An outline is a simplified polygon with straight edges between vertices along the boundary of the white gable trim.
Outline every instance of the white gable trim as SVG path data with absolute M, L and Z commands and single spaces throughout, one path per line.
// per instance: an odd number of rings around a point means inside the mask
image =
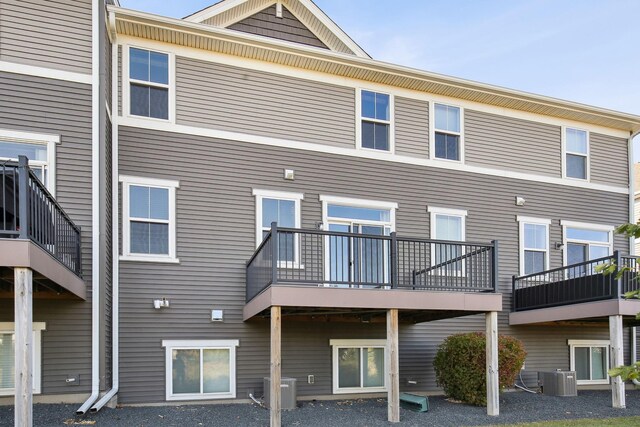
M 304 19 L 294 12 L 294 8 L 290 6 L 290 1 L 296 1 L 309 11 L 318 21 L 322 25 L 328 29 L 333 34 L 349 49 L 357 56 L 370 59 L 371 57 L 313 2 L 309 0 L 266 0 L 264 2 L 255 7 L 235 16 L 230 20 L 221 22 L 220 26 L 225 28 L 251 16 L 280 1 L 290 12 L 324 43 L 331 49 L 335 50 L 329 41 L 319 36 L 313 24 Z M 189 22 L 201 23 L 215 16 L 226 12 L 247 2 L 249 0 L 226 0 L 202 10 L 182 19 Z

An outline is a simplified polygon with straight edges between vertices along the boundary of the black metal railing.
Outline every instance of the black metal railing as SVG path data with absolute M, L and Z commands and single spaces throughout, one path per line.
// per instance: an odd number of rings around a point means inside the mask
M 20 156 L 18 162 L 7 161 L 0 164 L 0 238 L 11 238 L 28 239 L 37 244 L 80 277 L 82 272 L 81 265 L 81 238 L 80 227 L 75 225 L 42 183 L 28 166 L 28 159 L 24 156 Z
M 247 264 L 247 280 L 246 297 L 248 302 L 269 286 L 275 284 L 283 285 L 287 284 L 336 287 L 476 292 L 495 292 L 497 272 L 497 241 L 489 244 L 468 242 L 405 238 L 399 237 L 394 233 L 388 235 L 377 235 L 289 228 L 278 228 L 275 222 Z
M 636 279 L 638 262 L 638 257 L 622 256 L 617 250 L 613 255 L 520 277 L 513 276 L 512 283 L 513 311 L 521 311 L 609 299 L 622 298 L 626 292 L 639 289 L 640 285 Z M 618 278 L 617 270 L 612 274 L 606 275 L 595 270 L 598 265 L 613 263 L 619 267 L 630 267 L 633 271 L 626 271 Z

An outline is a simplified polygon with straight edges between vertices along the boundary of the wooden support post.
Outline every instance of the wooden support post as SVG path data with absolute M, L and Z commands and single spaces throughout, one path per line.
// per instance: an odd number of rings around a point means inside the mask
M 494 311 L 485 313 L 486 327 L 486 376 L 487 398 L 487 415 L 492 416 L 499 416 L 499 383 L 498 350 L 498 313 Z
M 393 423 L 400 422 L 399 397 L 399 349 L 398 326 L 398 309 L 388 309 L 387 314 L 387 364 L 388 388 L 388 421 Z
M 281 307 L 277 306 L 271 306 L 271 344 L 270 385 L 270 427 L 281 427 L 281 336 Z
M 610 344 L 610 361 L 611 367 L 615 367 L 624 365 L 623 332 L 623 318 L 619 315 L 609 316 Z M 626 408 L 625 395 L 625 386 L 624 382 L 620 376 L 612 377 L 612 406 L 615 408 Z
M 15 315 L 15 406 L 15 427 L 29 427 L 33 426 L 32 407 L 33 373 L 33 340 L 32 317 L 32 274 L 32 270 L 28 268 L 14 268 L 14 281 L 15 295 L 14 299 Z

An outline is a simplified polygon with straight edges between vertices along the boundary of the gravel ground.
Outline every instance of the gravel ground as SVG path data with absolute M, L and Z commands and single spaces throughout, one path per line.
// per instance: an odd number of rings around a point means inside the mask
M 555 397 L 518 392 L 508 392 L 500 395 L 500 417 L 487 417 L 485 408 L 453 403 L 440 396 L 429 397 L 430 409 L 428 413 L 417 413 L 401 408 L 401 422 L 397 426 L 471 426 L 582 418 L 601 418 L 625 416 L 640 416 L 640 390 L 627 392 L 627 410 L 611 409 L 611 391 L 581 391 L 578 397 Z M 91 425 L 108 427 L 131 426 L 159 427 L 216 426 L 264 427 L 269 425 L 268 411 L 254 404 L 212 405 L 105 408 L 98 413 L 80 417 L 73 416 L 77 405 L 52 405 L 36 404 L 34 408 L 34 426 L 41 427 L 75 425 Z M 343 426 L 358 427 L 388 426 L 386 399 L 359 399 L 336 401 L 307 401 L 299 403 L 299 408 L 294 411 L 283 411 L 282 426 L 319 427 Z M 13 407 L 0 407 L 0 426 L 13 426 Z

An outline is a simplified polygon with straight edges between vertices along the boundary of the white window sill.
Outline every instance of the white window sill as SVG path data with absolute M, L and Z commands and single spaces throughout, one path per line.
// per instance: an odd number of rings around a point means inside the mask
M 442 158 L 434 156 L 433 156 L 432 160 L 448 163 L 462 164 L 464 163 L 463 160 L 457 160 Z
M 161 123 L 168 123 L 172 124 L 174 123 L 172 119 L 170 119 L 172 118 L 164 119 L 153 117 L 130 114 L 130 113 L 125 115 L 125 118 L 135 119 L 139 119 L 153 121 Z
M 371 148 L 365 147 L 360 145 L 358 148 L 360 150 L 372 152 L 383 153 L 385 153 L 389 155 L 393 155 L 395 153 L 390 149 L 386 150 Z
M 236 398 L 236 394 L 228 392 L 230 393 L 201 394 L 185 394 L 169 396 L 165 399 L 168 401 L 182 401 L 203 400 L 226 399 L 232 399 Z
M 608 379 L 604 380 L 577 380 L 576 383 L 578 385 L 609 385 L 610 381 Z
M 371 393 L 376 393 L 387 392 L 387 387 L 370 387 L 368 388 L 347 388 L 334 390 L 332 394 L 350 394 Z
M 154 256 L 132 255 L 121 255 L 119 258 L 120 261 L 137 262 L 163 263 L 171 263 L 176 264 L 180 263 L 179 258 L 170 257 L 164 256 Z

